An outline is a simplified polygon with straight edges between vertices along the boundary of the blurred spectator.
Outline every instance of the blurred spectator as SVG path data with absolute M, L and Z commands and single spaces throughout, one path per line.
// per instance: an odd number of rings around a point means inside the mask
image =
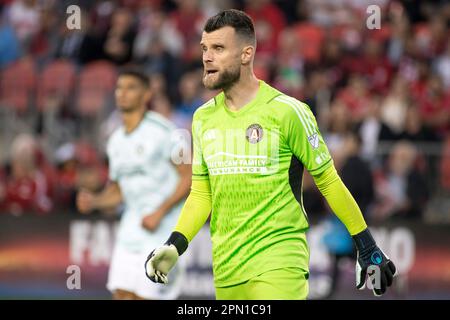
M 19 58 L 21 53 L 20 46 L 18 39 L 14 30 L 11 26 L 5 22 L 3 16 L 0 12 L 0 70 L 10 63 L 13 62 Z
M 436 58 L 434 65 L 434 69 L 437 74 L 439 74 L 443 82 L 445 90 L 449 91 L 450 89 L 450 40 L 449 42 L 448 40 L 446 49 L 444 53 Z
M 38 2 L 37 0 L 17 0 L 12 2 L 9 8 L 6 9 L 7 13 L 7 18 L 9 22 L 14 29 L 19 40 L 24 50 L 28 50 L 30 44 L 33 38 L 39 30 L 41 21 L 40 16 L 40 12 Z
M 246 5 L 244 11 L 253 19 L 257 41 L 258 42 L 257 49 L 258 55 L 268 61 L 273 58 L 276 53 L 277 53 L 279 41 L 279 36 L 286 24 L 285 19 L 280 9 L 275 4 L 268 0 L 245 0 Z
M 369 207 L 374 199 L 374 187 L 372 173 L 369 165 L 365 160 L 360 157 L 360 152 L 362 140 L 356 133 L 350 133 L 345 136 L 345 139 L 343 145 L 343 164 L 340 170 L 340 176 L 352 195 L 353 195 L 361 210 L 364 216 L 368 213 Z
M 422 2 L 418 2 L 409 0 L 401 0 L 400 2 L 403 8 L 406 12 L 411 22 L 416 23 L 425 21 L 427 17 L 428 11 L 426 3 Z
M 169 99 L 166 95 L 162 94 L 157 94 L 152 97 L 151 101 L 152 109 L 153 110 L 161 114 L 165 117 L 173 122 L 178 128 L 182 128 L 191 131 L 191 121 L 192 117 L 188 116 L 184 113 L 173 109 L 172 105 Z
M 58 23 L 60 23 L 58 16 L 54 14 L 55 8 L 51 6 L 51 2 L 49 2 L 48 5 L 42 5 L 39 11 L 40 13 L 39 20 L 40 18 L 39 27 L 36 33 L 30 43 L 29 47 L 29 51 L 40 64 L 44 64 L 49 62 L 49 59 L 53 57 L 57 46 L 58 40 Z
M 344 103 L 340 100 L 336 99 L 333 102 L 330 108 L 330 112 L 327 120 L 328 122 L 326 133 L 324 133 L 324 138 L 327 145 L 334 158 L 336 166 L 339 168 L 342 163 L 343 159 L 340 157 L 341 153 L 340 151 L 343 147 L 344 139 L 347 134 L 352 130 L 353 125 L 350 118 L 346 107 Z
M 81 11 L 81 29 L 69 29 L 64 25 L 60 25 L 58 32 L 58 39 L 57 44 L 54 51 L 54 57 L 57 59 L 69 59 L 77 63 L 88 62 L 81 57 L 87 53 L 85 52 L 89 50 L 89 40 L 88 32 L 91 28 L 90 20 L 87 17 L 88 13 L 84 11 Z
M 436 75 L 431 75 L 426 83 L 422 93 L 419 97 L 419 107 L 420 115 L 423 119 L 426 125 L 430 127 L 437 134 L 441 137 L 443 137 L 450 132 L 450 92 L 445 92 L 441 78 Z
M 292 29 L 288 28 L 280 32 L 278 58 L 276 64 L 276 72 L 274 81 L 274 85 L 280 90 L 289 95 L 299 98 L 301 97 L 304 84 L 304 60 L 299 50 L 301 45 L 297 38 L 296 32 Z
M 171 100 L 175 100 L 177 98 L 178 94 L 178 87 L 168 81 L 165 75 L 157 72 L 158 73 L 151 73 L 149 77 L 150 81 L 150 89 L 153 94 L 159 94 L 168 95 L 168 96 Z M 167 84 L 169 83 L 170 85 Z
M 321 57 L 319 65 L 325 70 L 326 76 L 330 85 L 334 88 L 341 88 L 344 84 L 344 80 L 346 80 L 346 76 L 344 68 L 344 54 L 341 45 L 337 39 L 327 38 L 324 43 L 321 49 Z
M 312 64 L 319 62 L 322 46 L 325 39 L 325 34 L 323 29 L 319 26 L 309 22 L 300 22 L 293 26 L 297 39 L 300 44 L 299 52 L 305 61 Z
M 58 179 L 55 198 L 55 206 L 61 210 L 76 210 L 75 203 L 77 175 L 77 169 L 78 163 L 76 157 L 76 147 L 74 143 L 67 143 L 56 149 L 55 157 L 58 173 Z
M 307 80 L 305 84 L 305 88 L 304 93 L 302 100 L 308 105 L 318 121 L 319 127 L 323 127 L 326 122 L 326 118 L 329 112 L 329 107 L 331 95 L 331 91 L 329 85 L 329 79 L 327 79 L 327 74 L 322 70 L 312 70 L 307 76 Z
M 443 53 L 446 47 L 448 39 L 448 28 L 446 24 L 445 18 L 438 11 L 430 18 L 428 23 L 417 24 L 414 29 L 414 34 L 418 48 L 419 53 L 421 57 L 426 58 L 430 58 L 438 55 Z
M 384 141 L 390 141 L 398 139 L 398 136 L 394 134 L 390 128 L 383 121 L 380 114 L 380 97 L 374 96 L 369 101 L 367 108 L 367 115 L 359 125 L 358 131 L 362 141 L 361 152 L 362 156 L 367 160 L 374 162 L 378 147 L 379 142 Z
M 76 193 L 79 188 L 84 188 L 88 190 L 95 191 L 102 187 L 106 181 L 107 177 L 107 166 L 102 160 L 98 151 L 93 148 L 90 144 L 82 141 L 75 141 L 60 146 L 56 151 L 54 156 L 57 169 L 57 179 L 55 197 L 55 206 L 61 210 L 76 211 L 75 201 Z
M 382 43 L 374 38 L 367 39 L 363 49 L 364 53 L 360 59 L 356 59 L 351 72 L 359 73 L 364 76 L 368 83 L 367 83 L 370 90 L 378 94 L 384 94 L 388 88 L 392 74 L 392 67 L 387 57 L 383 52 L 383 48 Z
M 96 192 L 101 189 L 107 180 L 108 173 L 106 163 L 96 149 L 87 141 L 77 141 L 75 147 L 75 156 L 77 163 L 76 183 L 75 190 L 84 189 L 92 192 Z
M 396 134 L 400 134 L 404 128 L 407 110 L 409 103 L 410 103 L 407 89 L 408 89 L 406 81 L 401 77 L 397 76 L 393 81 L 390 87 L 389 91 L 384 99 L 383 99 L 381 107 L 381 119 L 384 123 L 388 125 L 390 130 Z
M 377 198 L 377 203 L 373 212 L 373 219 L 380 220 L 393 217 L 400 217 L 408 219 L 421 218 L 429 196 L 429 192 L 424 175 L 415 166 L 417 162 L 418 152 L 416 148 L 411 142 L 401 141 L 394 145 L 387 161 L 387 166 L 384 171 L 376 173 L 375 179 Z
M 182 55 L 184 40 L 181 34 L 164 12 L 159 10 L 148 9 L 145 13 L 141 15 L 140 24 L 135 43 L 134 52 L 134 56 L 139 60 L 145 59 L 146 55 L 151 52 L 150 48 L 154 40 L 160 41 L 161 48 L 172 56 L 180 56 Z
M 6 179 L 6 187 L 2 211 L 14 215 L 30 214 L 34 213 L 39 214 L 46 214 L 50 212 L 53 206 L 52 200 L 49 197 L 49 186 L 48 181 L 43 173 L 37 165 L 36 153 L 37 149 L 36 141 L 31 135 L 23 134 L 16 137 L 11 147 L 10 172 Z
M 424 126 L 422 117 L 421 117 L 417 106 L 413 101 L 408 107 L 406 112 L 404 130 L 400 133 L 399 138 L 401 139 L 410 141 L 415 143 L 420 142 L 422 143 L 427 142 L 434 142 L 439 140 L 438 136 L 431 130 L 428 127 Z
M 150 44 L 146 53 L 140 61 L 143 67 L 148 74 L 158 73 L 164 75 L 168 83 L 177 83 L 179 79 L 181 71 L 181 66 L 178 60 L 167 51 L 163 47 L 162 39 L 158 37 L 159 38 L 153 38 Z
M 119 65 L 125 64 L 131 61 L 133 54 L 133 49 L 136 33 L 133 24 L 133 18 L 129 10 L 122 8 L 118 8 L 113 14 L 111 18 L 111 24 L 106 34 L 103 47 L 104 52 L 107 59 Z
M 364 118 L 367 113 L 368 102 L 370 99 L 370 94 L 367 81 L 365 78 L 360 75 L 355 73 L 351 75 L 349 81 L 348 85 L 337 93 L 337 98 L 335 99 L 342 101 L 343 105 L 346 107 L 348 115 L 353 122 L 360 122 Z
M 431 72 L 429 62 L 423 59 L 416 58 L 412 60 L 414 64 L 411 64 L 409 76 L 411 76 L 409 79 L 405 77 L 410 85 L 411 96 L 416 100 L 420 100 L 424 96 L 427 86 Z
M 401 51 L 402 55 L 398 59 L 397 66 L 398 64 L 398 70 L 397 74 L 404 78 L 408 83 L 412 83 L 420 80 L 427 74 L 424 72 L 425 66 L 421 60 L 419 59 L 419 55 L 418 51 L 417 46 L 411 34 L 407 34 L 402 42 L 402 48 L 398 48 L 397 50 Z
M 205 102 L 201 99 L 200 93 L 201 79 L 200 75 L 201 71 L 194 70 L 185 73 L 181 78 L 179 86 L 180 100 L 176 107 L 179 112 L 185 116 L 192 118 L 194 113 L 196 109 Z
M 98 34 L 105 34 L 111 26 L 111 20 L 115 9 L 117 9 L 117 5 L 114 1 L 108 0 L 100 0 L 95 2 L 95 4 L 89 12 L 92 25 L 92 29 L 93 33 Z
M 363 16 L 360 16 L 351 10 L 342 7 L 337 12 L 335 17 L 337 24 L 330 26 L 329 35 L 330 37 L 339 41 L 345 51 L 352 54 L 356 54 L 362 46 L 363 42 L 363 36 L 366 30 L 366 25 Z
M 398 66 L 400 60 L 404 54 L 405 47 L 405 43 L 409 35 L 410 29 L 410 23 L 407 16 L 405 14 L 403 9 L 400 4 L 396 2 L 392 2 L 391 7 L 389 14 L 390 22 L 389 21 L 390 36 L 387 40 L 387 55 L 391 64 L 395 66 Z
M 276 4 L 285 19 L 286 24 L 290 26 L 300 21 L 306 20 L 308 16 L 306 5 L 306 1 L 298 1 L 276 0 L 271 1 Z
M 198 56 L 200 38 L 204 22 L 206 21 L 206 17 L 202 11 L 198 0 L 176 0 L 177 5 L 177 9 L 170 14 L 170 21 L 181 35 L 183 39 L 183 52 L 182 59 L 187 62 L 194 60 L 194 58 Z
M 114 10 L 114 5 L 109 1 L 98 1 L 90 11 L 81 11 L 81 30 L 76 30 L 70 31 L 66 28 L 65 23 L 61 26 L 62 31 L 60 36 L 61 38 L 59 41 L 60 45 L 56 51 L 56 56 L 59 57 L 74 58 L 77 63 L 86 64 L 96 60 L 105 59 L 104 44 L 108 27 L 110 24 L 111 16 Z

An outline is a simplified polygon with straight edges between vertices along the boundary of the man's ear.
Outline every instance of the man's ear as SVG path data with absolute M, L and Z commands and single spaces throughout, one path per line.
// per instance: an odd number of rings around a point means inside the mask
M 241 59 L 241 63 L 244 65 L 250 64 L 253 58 L 255 49 L 254 47 L 249 45 L 250 46 L 245 46 L 242 50 Z

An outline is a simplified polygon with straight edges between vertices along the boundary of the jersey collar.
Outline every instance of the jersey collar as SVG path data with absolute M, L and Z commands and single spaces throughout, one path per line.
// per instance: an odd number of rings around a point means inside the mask
M 226 105 L 225 100 L 225 96 L 223 92 L 216 96 L 215 101 L 216 99 L 216 105 L 221 105 L 228 114 L 233 117 L 238 117 L 245 113 L 252 108 L 257 105 L 261 105 L 271 100 L 275 96 L 279 94 L 274 95 L 274 91 L 269 89 L 273 89 L 266 83 L 262 80 L 259 80 L 259 88 L 256 97 L 237 111 L 231 111 Z

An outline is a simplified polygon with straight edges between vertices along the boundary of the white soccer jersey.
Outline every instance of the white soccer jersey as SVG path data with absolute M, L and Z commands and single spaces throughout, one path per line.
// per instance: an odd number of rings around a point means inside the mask
M 117 245 L 123 246 L 129 250 L 138 252 L 143 250 L 147 251 L 164 243 L 169 236 L 177 221 L 183 203 L 179 203 L 164 217 L 156 231 L 151 232 L 142 227 L 143 218 L 155 210 L 174 192 L 179 179 L 178 173 L 171 160 L 171 155 L 179 142 L 175 141 L 173 132 L 176 128 L 171 122 L 155 112 L 149 111 L 136 129 L 127 135 L 123 126 L 117 129 L 111 136 L 107 145 L 107 152 L 109 160 L 109 175 L 111 180 L 119 184 L 125 204 L 125 210 L 121 219 L 116 241 Z

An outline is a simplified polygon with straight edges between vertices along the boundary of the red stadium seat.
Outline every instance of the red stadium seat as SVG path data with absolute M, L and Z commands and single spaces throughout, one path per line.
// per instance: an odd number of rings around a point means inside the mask
M 92 116 L 98 114 L 103 107 L 107 98 L 112 92 L 114 88 L 117 76 L 117 71 L 115 66 L 107 62 L 101 61 L 92 63 L 84 67 L 79 76 L 78 91 L 76 106 L 78 113 L 83 116 Z
M 70 97 L 74 86 L 76 75 L 75 66 L 70 62 L 66 60 L 56 60 L 49 64 L 42 72 L 39 77 L 37 92 L 37 105 L 39 110 L 44 110 L 47 106 L 49 99 L 57 99 L 62 102 Z
M 34 62 L 31 58 L 24 58 L 10 65 L 2 71 L 0 79 L 0 105 L 10 108 L 17 111 L 17 113 L 24 113 L 28 108 L 33 97 L 36 83 L 36 74 Z

